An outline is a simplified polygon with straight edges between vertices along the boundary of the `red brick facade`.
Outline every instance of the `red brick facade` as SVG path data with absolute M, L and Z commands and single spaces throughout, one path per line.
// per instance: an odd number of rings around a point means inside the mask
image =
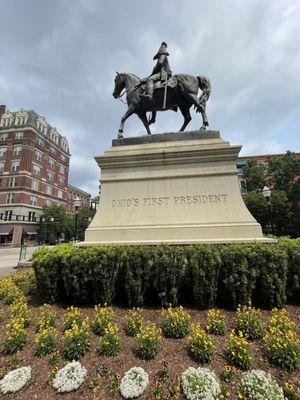
M 1 229 L 7 237 L 8 231 L 4 225 L 10 224 L 10 226 L 21 219 L 25 230 L 28 223 L 36 221 L 36 226 L 42 214 L 42 206 L 59 204 L 67 208 L 68 195 L 67 193 L 70 155 L 66 138 L 62 136 L 42 118 L 32 111 L 22 110 L 16 113 L 4 112 L 0 105 L 0 212 L 2 216 L 0 223 L 0 238 L 2 242 L 8 238 L 2 238 Z M 32 227 L 31 231 L 37 230 L 38 226 Z
M 74 198 L 79 198 L 81 202 L 81 204 L 80 208 L 86 206 L 90 206 L 91 202 L 91 195 L 88 193 L 78 188 L 71 185 L 69 185 L 68 188 L 68 198 L 67 211 L 72 214 L 75 213 Z

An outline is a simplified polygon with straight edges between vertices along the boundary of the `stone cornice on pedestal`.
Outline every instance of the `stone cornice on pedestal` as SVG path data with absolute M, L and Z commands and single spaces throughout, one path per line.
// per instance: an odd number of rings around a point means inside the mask
M 232 146 L 227 142 L 220 138 L 220 131 L 193 131 L 184 133 L 168 133 L 132 138 L 113 140 L 113 146 L 102 156 L 96 156 L 95 158 L 100 168 L 104 169 L 109 168 L 124 168 L 137 166 L 164 165 L 191 163 L 235 160 L 240 152 L 241 146 Z

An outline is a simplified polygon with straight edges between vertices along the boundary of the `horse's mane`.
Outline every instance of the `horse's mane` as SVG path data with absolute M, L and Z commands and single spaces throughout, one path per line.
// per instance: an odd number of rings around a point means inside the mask
M 135 79 L 141 80 L 141 78 L 140 78 L 136 75 L 132 73 L 128 73 L 128 75 L 132 75 L 130 76 L 137 78 Z

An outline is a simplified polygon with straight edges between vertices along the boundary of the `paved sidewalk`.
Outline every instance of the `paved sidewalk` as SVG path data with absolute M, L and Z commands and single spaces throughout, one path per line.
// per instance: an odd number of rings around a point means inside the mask
M 14 272 L 14 267 L 18 265 L 20 251 L 20 247 L 16 248 L 6 247 L 0 247 L 0 275 L 3 275 Z M 31 247 L 27 247 L 26 255 L 26 259 L 30 258 L 35 250 L 39 247 L 38 246 L 35 246 Z

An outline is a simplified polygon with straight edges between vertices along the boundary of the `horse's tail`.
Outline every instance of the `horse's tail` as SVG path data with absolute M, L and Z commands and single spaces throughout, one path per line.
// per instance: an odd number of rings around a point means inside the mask
M 211 83 L 209 78 L 203 75 L 199 75 L 201 76 L 197 76 L 197 80 L 198 80 L 199 87 L 202 91 L 206 91 L 206 92 L 208 95 L 209 98 L 211 91 Z

